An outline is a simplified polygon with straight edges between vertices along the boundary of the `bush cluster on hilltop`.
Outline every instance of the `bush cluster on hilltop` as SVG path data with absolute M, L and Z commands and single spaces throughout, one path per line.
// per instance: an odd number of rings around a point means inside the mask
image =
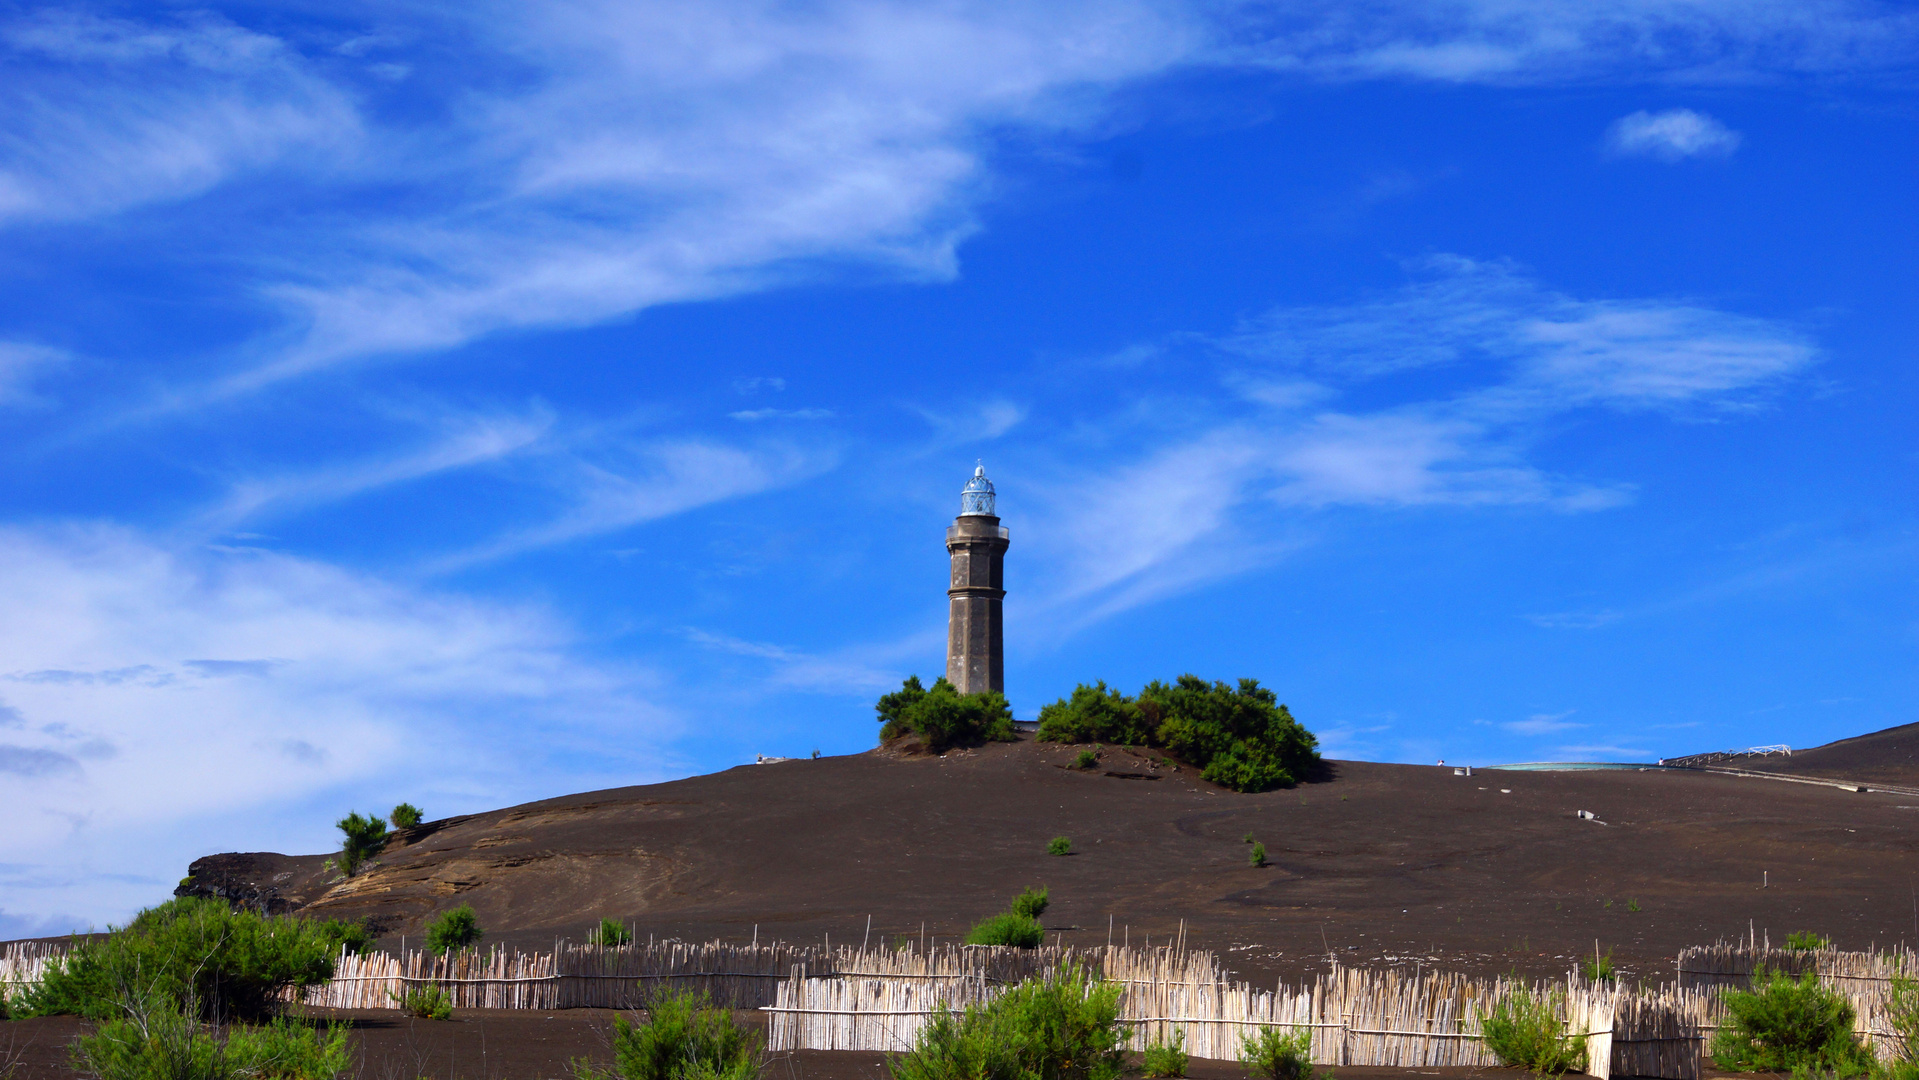
M 1320 762 L 1315 736 L 1296 721 L 1271 690 L 1260 687 L 1256 679 L 1240 679 L 1237 688 L 1185 674 L 1172 683 L 1150 682 L 1133 698 L 1101 683 L 1077 686 L 1070 696 L 1043 707 L 1039 714 L 1039 739 L 1064 743 L 1111 743 L 1162 748 L 1201 769 L 1205 779 L 1239 791 L 1254 792 L 1294 785 Z
M 985 742 L 1015 740 L 1011 708 L 1005 697 L 997 691 L 963 695 L 942 676 L 929 691 L 915 675 L 905 680 L 900 690 L 881 697 L 876 705 L 882 742 L 907 734 L 916 734 L 936 753 L 954 746 L 975 745 Z

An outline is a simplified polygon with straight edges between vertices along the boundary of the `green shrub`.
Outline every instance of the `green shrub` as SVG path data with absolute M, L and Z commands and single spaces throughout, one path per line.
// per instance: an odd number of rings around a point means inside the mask
M 1611 952 L 1609 951 L 1603 955 L 1596 954 L 1591 960 L 1581 960 L 1581 969 L 1586 979 L 1592 982 L 1615 981 L 1616 974 Z
M 343 834 L 343 846 L 340 855 L 328 863 L 344 876 L 351 877 L 370 859 L 376 856 L 383 850 L 388 839 L 387 823 L 379 817 L 362 815 L 351 811 L 348 816 L 335 823 Z
M 1050 840 L 1047 846 L 1048 855 L 1059 856 L 1064 856 L 1069 854 L 1071 850 L 1071 842 L 1069 838 L 1064 836 L 1058 836 Z
M 1008 911 L 988 918 L 975 925 L 967 934 L 964 942 L 969 945 L 1008 946 L 1033 949 L 1043 943 L 1045 928 L 1036 918 Z
M 1098 766 L 1098 756 L 1093 750 L 1081 750 L 1075 758 L 1074 767 L 1083 770 L 1089 770 Z
M 1584 1069 L 1585 1063 L 1585 1045 L 1583 1040 L 1570 1037 L 1560 1016 L 1564 1008 L 1564 995 L 1556 993 L 1542 998 L 1522 991 L 1506 995 L 1495 1004 L 1490 1014 L 1481 1020 L 1483 1042 L 1504 1066 L 1527 1068 L 1540 1075 L 1555 1076 Z
M 355 1053 L 344 1025 L 315 1027 L 280 1018 L 261 1028 L 229 1027 L 224 1041 L 194 1020 L 198 1002 L 183 1007 L 158 995 L 128 1009 L 128 1015 L 103 1021 L 93 1033 L 79 1038 L 73 1047 L 75 1069 L 102 1080 L 331 1080 L 349 1071 Z
M 1190 1057 L 1183 1049 L 1184 1039 L 1183 1030 L 1175 1029 L 1171 1043 L 1157 1039 L 1148 1044 L 1142 1055 L 1142 1071 L 1144 1076 L 1150 1078 L 1176 1078 L 1185 1077 Z
M 1893 1060 L 1886 1069 L 1887 1080 L 1919 1080 L 1919 981 L 1905 975 L 1896 975 L 1891 978 L 1883 1009 L 1883 1017 L 1897 1040 L 1893 1045 Z
M 1814 951 L 1831 945 L 1831 940 L 1811 931 L 1797 931 L 1788 934 L 1785 944 L 1786 950 L 1799 951 Z
M 1042 887 L 1037 889 L 1031 888 L 1024 891 L 1013 899 L 1010 909 L 1012 913 L 1030 918 L 1037 919 L 1041 916 L 1049 905 L 1049 890 Z
M 942 676 L 930 690 L 924 688 L 916 675 L 904 680 L 901 690 L 882 696 L 875 706 L 882 726 L 879 738 L 883 741 L 907 734 L 918 734 L 932 751 L 943 752 L 950 747 L 1016 739 L 1010 706 L 1003 695 L 995 691 L 963 695 Z
M 401 1010 L 417 1018 L 443 1021 L 451 1018 L 451 999 L 449 994 L 438 985 L 407 987 L 402 995 L 389 994 L 396 1002 Z
M 1309 1080 L 1312 1074 L 1310 1049 L 1311 1029 L 1301 1029 L 1289 1034 L 1272 1027 L 1262 1027 L 1254 1034 L 1243 1036 L 1239 1060 L 1251 1073 L 1266 1080 Z
M 356 955 L 364 955 L 371 950 L 374 943 L 373 929 L 367 918 L 347 921 L 331 920 L 314 924 L 331 944 L 331 953 L 337 957 L 342 951 Z
M 984 1005 L 973 1005 L 958 1015 L 942 1008 L 921 1031 L 913 1051 L 888 1062 L 894 1080 L 1118 1080 L 1125 1070 L 1124 1029 L 1118 1020 L 1119 985 L 1091 980 L 1083 968 L 1071 964 L 1049 978 L 1024 981 Z
M 1267 854 L 1263 843 L 1255 842 L 1249 853 L 1249 864 L 1254 867 L 1264 867 L 1267 863 Z
M 610 947 L 630 944 L 632 940 L 631 932 L 620 922 L 611 918 L 602 918 L 598 927 L 588 936 L 593 944 Z
M 429 921 L 425 927 L 429 951 L 444 953 L 475 947 L 484 935 L 484 930 L 478 925 L 474 909 L 469 905 L 463 905 L 443 912 Z
M 169 1000 L 177 1010 L 191 1000 L 212 1020 L 264 1017 L 278 1011 L 280 992 L 330 980 L 342 941 L 353 933 L 353 924 L 319 922 L 233 911 L 222 899 L 182 897 L 139 913 L 126 927 L 112 930 L 105 939 L 76 939 L 66 956 L 50 963 L 42 980 L 25 993 L 20 1004 L 32 1015 L 75 1014 L 102 1021 L 127 1015 L 133 1010 L 158 1008 L 148 1002 Z
M 624 1017 L 616 1018 L 613 1042 L 615 1065 L 611 1071 L 597 1069 L 577 1061 L 574 1070 L 578 1080 L 729 1080 L 755 1080 L 761 1070 L 764 1039 L 735 1023 L 731 1011 L 715 1005 L 706 993 L 668 992 L 656 996 L 648 1003 L 646 1021 L 635 1026 Z
M 1853 1033 L 1855 1014 L 1849 1001 L 1821 983 L 1813 972 L 1796 979 L 1784 973 L 1760 969 L 1754 972 L 1752 991 L 1726 990 L 1724 997 L 1726 1016 L 1711 1045 L 1711 1053 L 1722 1070 L 1743 1072 L 1808 1070 L 1840 1076 L 1855 1076 L 1871 1068 L 1872 1059 Z
M 423 811 L 411 804 L 403 802 L 395 807 L 389 816 L 390 823 L 396 828 L 411 828 L 419 826 L 423 820 Z
M 1093 686 L 1078 685 L 1068 697 L 1042 707 L 1038 716 L 1039 740 L 1064 743 L 1114 743 L 1124 746 L 1149 745 L 1154 733 L 1143 719 L 1138 704 L 1100 681 Z
M 1200 768 L 1204 779 L 1239 791 L 1252 792 L 1293 785 L 1319 764 L 1316 738 L 1296 721 L 1273 693 L 1251 679 L 1242 679 L 1236 688 L 1187 674 L 1170 685 L 1155 680 L 1130 699 L 1100 683 L 1077 686 L 1070 696 L 1041 708 L 1039 739 L 1060 742 L 1105 742 L 1162 747 Z

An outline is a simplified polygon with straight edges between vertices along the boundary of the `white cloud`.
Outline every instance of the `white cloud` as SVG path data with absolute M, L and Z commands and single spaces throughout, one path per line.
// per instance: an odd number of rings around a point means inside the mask
M 649 703 L 657 680 L 643 671 L 579 661 L 569 628 L 545 612 L 436 595 L 308 561 L 261 553 L 199 553 L 168 550 L 124 529 L 75 527 L 56 530 L 0 529 L 0 697 L 16 722 L 0 726 L 0 769 L 6 776 L 8 827 L 0 832 L 0 881 L 12 920 L 73 919 L 97 924 L 163 898 L 192 857 L 276 841 L 324 851 L 332 820 L 351 804 L 406 797 L 440 812 L 500 805 L 522 798 L 663 773 L 656 747 L 677 729 L 677 719 Z M 572 774 L 553 758 L 591 744 L 607 775 Z
M 1607 146 L 1616 154 L 1624 156 L 1648 156 L 1671 162 L 1690 157 L 1730 156 L 1740 144 L 1742 137 L 1711 116 L 1688 109 L 1678 108 L 1655 113 L 1638 111 L 1616 120 L 1607 132 Z
M 20 342 L 0 341 L 0 407 L 40 404 L 41 398 L 30 389 L 32 380 L 47 369 L 67 360 L 68 356 L 64 351 L 44 346 Z
M 351 155 L 359 137 L 358 119 L 346 93 L 317 75 L 284 42 L 205 13 L 162 23 L 99 16 L 49 7 L 0 27 L 0 49 L 9 55 L 9 76 L 0 95 L 0 222 L 88 217 L 199 194 L 241 174 L 265 168 L 295 150 L 324 150 L 330 156 Z
M 1750 0 L 1641 0 L 1620 4 L 1568 4 L 1498 0 L 1363 0 L 1308 0 L 1271 11 L 1253 8 L 1236 40 L 1239 56 L 1274 68 L 1339 79 L 1408 78 L 1463 83 L 1548 84 L 1601 79 L 1697 83 L 1748 82 L 1796 74 L 1837 74 L 1906 69 L 1919 23 L 1909 12 L 1846 0 L 1813 0 L 1795 4 Z
M 689 630 L 686 635 L 696 643 L 717 651 L 768 661 L 771 671 L 767 681 L 771 687 L 834 694 L 860 694 L 896 688 L 904 676 L 897 669 L 877 664 L 866 652 L 820 655 L 773 644 L 749 641 L 699 630 Z
M 657 304 L 722 296 L 847 271 L 940 281 L 956 272 L 955 248 L 995 189 L 988 162 L 1006 132 L 1050 142 L 1106 131 L 1114 93 L 1183 69 L 1261 67 L 1319 78 L 1518 82 L 1605 78 L 1708 81 L 1904 67 L 1919 19 L 1840 0 L 1788 5 L 1731 0 L 1650 0 L 1621 7 L 1457 0 L 1446 4 L 1314 2 L 1277 10 L 1121 1 L 951 6 L 834 0 L 801 8 L 672 0 L 641 5 L 575 2 L 341 11 L 384 28 L 339 45 L 323 63 L 269 35 L 209 16 L 144 22 L 51 11 L 8 23 L 3 36 L 20 59 L 0 109 L 0 216 L 81 217 L 194 195 L 297 155 L 317 212 L 305 218 L 275 210 L 271 228 L 222 229 L 223 244 L 297 324 L 262 347 L 275 358 L 222 386 L 228 393 L 346 359 L 446 348 L 502 328 L 590 324 Z M 1716 137 L 1664 120 L 1666 145 L 1707 149 Z M 402 53 L 406 40 L 456 43 L 449 63 Z
M 1814 361 L 1818 352 L 1791 326 L 1671 300 L 1583 300 L 1550 291 L 1511 266 L 1447 256 L 1428 261 L 1428 278 L 1353 305 L 1277 309 L 1222 337 L 1179 336 L 1218 350 L 1238 365 L 1223 375 L 1223 386 L 1260 409 L 1255 418 L 1218 422 L 1216 410 L 1196 410 L 1188 427 L 1161 428 L 1159 419 L 1182 411 L 1155 397 L 1149 424 L 1131 407 L 1105 421 L 1143 449 L 1132 463 L 1035 485 L 1027 498 L 1038 507 L 1035 542 L 1056 568 L 1038 608 L 1063 606 L 1098 617 L 1263 565 L 1299 546 L 1309 525 L 1296 511 L 1348 507 L 1384 509 L 1532 506 L 1563 512 L 1598 512 L 1633 500 L 1632 484 L 1560 476 L 1530 461 L 1531 446 L 1547 422 L 1584 407 L 1729 410 L 1742 407 Z M 1306 405 L 1336 396 L 1339 383 L 1386 383 L 1413 369 L 1439 369 L 1451 389 L 1433 392 L 1429 378 L 1410 404 L 1309 412 Z M 1534 616 L 1541 625 L 1601 625 L 1602 616 Z
M 555 419 L 549 410 L 535 407 L 525 415 L 458 415 L 434 417 L 431 422 L 438 430 L 431 444 L 404 452 L 280 476 L 236 480 L 223 502 L 200 515 L 197 523 L 200 529 L 226 529 L 244 521 L 350 498 L 358 494 L 496 460 L 534 447 L 549 433 Z
M 1569 711 L 1553 714 L 1534 714 L 1525 720 L 1501 723 L 1500 727 L 1513 733 L 1535 736 L 1555 733 L 1582 728 L 1588 725 L 1566 721 L 1576 710 Z
M 762 408 L 762 409 L 734 411 L 728 414 L 731 419 L 746 422 L 780 419 L 811 420 L 830 419 L 835 415 L 832 411 L 818 408 L 792 409 Z
M 1594 629 L 1608 625 L 1624 617 L 1623 613 L 1612 609 L 1603 609 L 1591 612 L 1566 612 L 1525 616 L 1528 620 L 1541 627 L 1555 629 Z
M 830 470 L 839 460 L 833 452 L 788 445 L 743 447 L 695 439 L 665 439 L 643 443 L 625 442 L 575 448 L 552 459 L 541 473 L 540 483 L 557 492 L 569 505 L 543 524 L 508 531 L 499 538 L 433 562 L 430 569 L 445 572 L 588 536 L 607 533 L 708 505 L 786 486 Z

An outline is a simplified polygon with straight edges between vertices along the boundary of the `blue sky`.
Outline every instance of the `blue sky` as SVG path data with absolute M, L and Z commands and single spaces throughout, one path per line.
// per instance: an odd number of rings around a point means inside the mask
M 1082 681 L 1259 677 L 1338 755 L 1391 761 L 1633 758 L 1781 741 L 1802 747 L 1915 719 L 1914 343 L 1919 341 L 1914 74 L 1919 20 L 1908 8 L 1844 2 L 1089 4 L 661 3 L 8 6 L 0 23 L 0 569 L 0 937 L 112 921 L 165 896 L 193 856 L 221 850 L 323 851 L 341 814 L 411 800 L 436 815 L 726 768 L 761 754 L 854 753 L 873 743 L 872 698 L 908 674 L 943 670 L 945 528 L 976 458 L 998 482 L 1008 553 L 1008 694 L 1023 717 Z

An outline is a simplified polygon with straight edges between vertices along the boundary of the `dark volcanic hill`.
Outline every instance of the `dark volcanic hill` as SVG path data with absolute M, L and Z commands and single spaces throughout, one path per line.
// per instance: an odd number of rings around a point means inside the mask
M 329 886 L 318 868 L 325 856 L 226 855 L 196 861 L 189 892 L 217 891 L 323 917 L 376 917 L 392 937 L 418 935 L 427 916 L 462 902 L 473 904 L 492 941 L 543 948 L 559 935 L 579 940 L 602 915 L 632 922 L 643 935 L 702 937 L 860 940 L 870 915 L 873 937 L 957 935 L 1028 884 L 1051 887 L 1046 923 L 1071 943 L 1123 938 L 1164 940 L 1186 922 L 1189 944 L 1221 950 L 1246 975 L 1302 974 L 1336 951 L 1349 962 L 1395 959 L 1483 970 L 1564 971 L 1564 957 L 1592 951 L 1595 937 L 1639 972 L 1667 965 L 1679 947 L 1761 931 L 1818 930 L 1849 946 L 1919 937 L 1919 799 L 1683 771 L 1497 772 L 1455 777 L 1452 768 L 1336 762 L 1327 781 L 1253 796 L 1222 791 L 1145 753 L 1107 749 L 1097 770 L 1067 768 L 1078 749 L 1023 742 L 920 758 L 884 752 L 753 766 L 668 783 L 580 794 L 426 825 L 405 835 L 354 880 Z M 1265 844 L 1272 866 L 1248 866 L 1248 834 Z M 1047 856 L 1048 839 L 1070 836 L 1074 854 Z
M 1740 760 L 1727 763 L 1744 769 L 1801 776 L 1853 780 L 1919 788 L 1919 722 L 1892 728 L 1803 750 L 1796 750 L 1792 755 Z

